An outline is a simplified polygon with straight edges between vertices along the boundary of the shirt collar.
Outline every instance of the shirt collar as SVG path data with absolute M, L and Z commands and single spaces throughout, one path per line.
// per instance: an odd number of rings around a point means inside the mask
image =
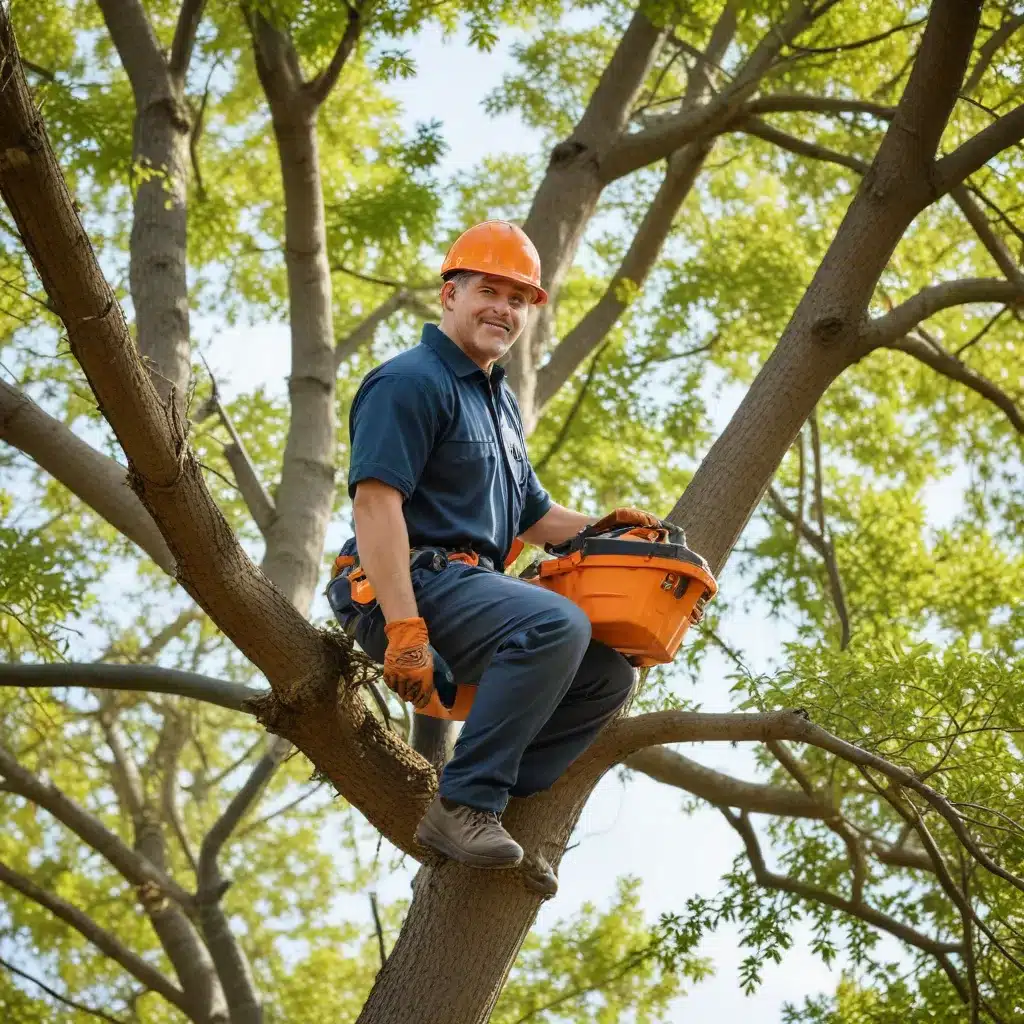
M 461 348 L 434 324 L 424 324 L 420 342 L 429 347 L 461 378 L 477 373 L 486 376 L 478 365 L 463 352 Z M 489 379 L 492 388 L 496 389 L 507 373 L 503 367 L 496 364 L 492 368 Z

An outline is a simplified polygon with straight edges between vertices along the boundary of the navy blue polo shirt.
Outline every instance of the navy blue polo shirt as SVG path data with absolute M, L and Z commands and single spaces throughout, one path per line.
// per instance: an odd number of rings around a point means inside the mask
M 469 547 L 501 568 L 515 537 L 532 527 L 553 504 L 529 463 L 518 404 L 506 381 L 504 368 L 495 365 L 488 376 L 434 324 L 426 324 L 419 345 L 395 357 L 370 372 L 359 387 L 350 411 L 351 456 L 348 482 L 350 498 L 361 480 L 377 479 L 401 492 L 411 546 Z

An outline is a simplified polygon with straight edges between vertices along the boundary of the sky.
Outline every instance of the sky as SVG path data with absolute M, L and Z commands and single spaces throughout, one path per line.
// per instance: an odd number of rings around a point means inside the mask
M 588 901 L 606 906 L 614 894 L 616 880 L 625 873 L 642 879 L 642 904 L 652 921 L 663 912 L 682 912 L 690 895 L 715 896 L 720 879 L 742 847 L 721 814 L 707 807 L 689 815 L 681 810 L 687 795 L 636 774 L 626 787 L 612 774 L 602 782 L 584 811 L 576 839 L 583 840 L 563 860 L 559 896 L 542 907 L 537 927 L 546 928 Z M 418 70 L 416 78 L 392 84 L 388 90 L 402 103 L 407 126 L 441 116 L 448 147 L 441 170 L 447 174 L 467 169 L 489 154 L 504 151 L 538 152 L 540 136 L 512 115 L 491 118 L 483 111 L 482 99 L 512 67 L 511 47 L 516 35 L 504 35 L 492 54 L 475 53 L 461 37 L 444 44 L 438 32 L 426 31 L 410 48 Z M 797 928 L 794 945 L 780 965 L 766 965 L 763 985 L 749 998 L 738 985 L 738 965 L 747 953 L 739 950 L 736 929 L 724 926 L 698 950 L 714 959 L 717 974 L 674 1002 L 668 1022 L 746 1019 L 755 1024 L 778 1021 L 783 1004 L 834 990 L 843 962 L 841 956 L 830 969 L 809 952 L 810 930 Z M 228 398 L 261 384 L 282 392 L 288 369 L 288 332 L 281 324 L 216 331 L 207 356 Z M 767 671 L 784 641 L 792 638 L 792 631 L 754 610 L 733 613 L 722 625 L 723 636 L 740 638 L 751 669 Z M 701 701 L 706 711 L 728 709 L 728 666 L 723 656 L 711 652 L 695 689 L 683 695 Z M 684 747 L 684 753 L 710 766 L 744 778 L 755 778 L 750 748 L 707 744 Z M 725 425 L 742 395 L 737 389 L 716 395 L 708 388 L 709 409 L 716 430 Z M 383 881 L 378 890 L 382 898 L 408 897 L 411 871 L 402 869 Z M 338 900 L 337 913 L 360 916 L 366 913 L 365 900 L 355 897 Z M 897 959 L 901 950 L 891 942 L 883 947 Z M 331 531 L 334 541 L 345 535 L 344 525 Z M 726 575 L 724 586 L 743 583 Z M 316 606 L 313 614 L 327 614 L 325 607 Z

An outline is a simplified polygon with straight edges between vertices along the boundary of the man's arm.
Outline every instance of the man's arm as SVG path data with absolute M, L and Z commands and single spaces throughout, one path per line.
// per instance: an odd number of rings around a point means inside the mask
M 587 516 L 557 504 L 552 504 L 548 511 L 535 523 L 519 536 L 528 543 L 541 547 L 547 544 L 559 544 L 569 539 L 585 527 L 597 522 L 599 517 Z
M 393 487 L 374 479 L 363 479 L 357 486 L 353 504 L 356 538 L 360 562 L 371 582 L 386 621 L 414 618 L 419 615 L 412 585 L 409 564 L 409 537 L 403 513 L 403 494 Z

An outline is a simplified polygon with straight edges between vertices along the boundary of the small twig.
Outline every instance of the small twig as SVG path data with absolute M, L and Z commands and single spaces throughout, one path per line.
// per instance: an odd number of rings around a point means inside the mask
M 2 957 L 0 957 L 0 965 L 12 973 L 23 978 L 40 988 L 53 998 L 73 1009 L 113 1024 L 125 1024 L 121 1019 L 112 1016 L 103 1011 L 87 1006 L 59 993 L 37 977 L 17 967 Z
M 379 912 L 377 897 L 375 892 L 369 892 L 369 898 L 378 944 L 381 969 L 383 969 L 387 961 L 387 954 L 382 924 Z
M 954 351 L 953 356 L 958 359 L 963 352 L 980 342 L 996 323 L 1000 319 L 1008 312 L 1009 307 L 1004 306 L 988 320 L 981 330 L 979 331 L 967 342 Z

